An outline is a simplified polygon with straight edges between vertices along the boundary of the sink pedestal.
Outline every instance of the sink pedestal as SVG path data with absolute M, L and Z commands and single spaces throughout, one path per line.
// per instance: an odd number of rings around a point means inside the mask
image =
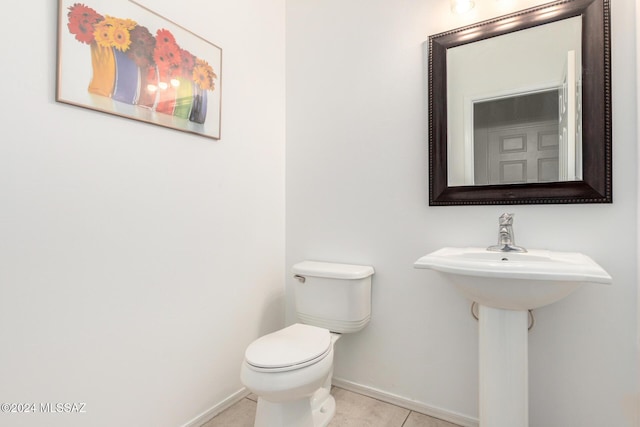
M 509 310 L 490 307 L 479 304 L 479 411 L 480 427 L 528 427 L 528 310 Z

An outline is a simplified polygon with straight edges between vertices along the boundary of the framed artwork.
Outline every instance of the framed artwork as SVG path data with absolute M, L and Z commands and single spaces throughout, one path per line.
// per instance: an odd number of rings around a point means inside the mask
M 222 49 L 132 0 L 87 0 L 83 3 L 66 0 L 59 0 L 57 89 L 56 97 L 57 101 L 220 140 L 221 104 L 221 79 Z

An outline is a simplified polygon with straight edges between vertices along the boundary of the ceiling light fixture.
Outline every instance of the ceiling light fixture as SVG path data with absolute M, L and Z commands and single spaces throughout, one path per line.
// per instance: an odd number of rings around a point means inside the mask
M 450 0 L 451 2 L 451 8 L 452 12 L 458 14 L 462 14 L 467 12 L 471 10 L 474 6 L 475 5 L 474 0 Z

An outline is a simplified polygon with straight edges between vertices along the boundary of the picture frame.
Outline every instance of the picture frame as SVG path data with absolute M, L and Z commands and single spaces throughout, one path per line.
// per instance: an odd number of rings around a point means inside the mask
M 214 44 L 132 0 L 86 0 L 82 3 L 72 0 L 59 0 L 56 101 L 219 140 L 221 127 L 221 95 L 222 49 Z

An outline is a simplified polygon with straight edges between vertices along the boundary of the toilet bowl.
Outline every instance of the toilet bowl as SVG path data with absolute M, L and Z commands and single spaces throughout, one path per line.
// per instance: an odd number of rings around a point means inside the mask
M 304 261 L 293 266 L 293 273 L 298 282 L 295 287 L 296 312 L 302 323 L 297 323 L 259 338 L 247 347 L 241 369 L 241 380 L 245 387 L 259 397 L 254 427 L 326 427 L 335 413 L 335 400 L 330 393 L 333 368 L 334 345 L 342 333 L 358 332 L 368 324 L 371 313 L 371 277 L 375 271 L 370 266 Z
M 258 404 L 255 423 L 256 427 L 274 427 L 285 426 L 314 427 L 326 426 L 335 413 L 335 400 L 330 394 L 331 378 L 333 367 L 333 345 L 340 335 L 330 333 L 327 329 L 301 324 L 295 324 L 263 337 L 252 343 L 247 349 L 241 371 L 241 380 L 248 389 L 258 396 Z

